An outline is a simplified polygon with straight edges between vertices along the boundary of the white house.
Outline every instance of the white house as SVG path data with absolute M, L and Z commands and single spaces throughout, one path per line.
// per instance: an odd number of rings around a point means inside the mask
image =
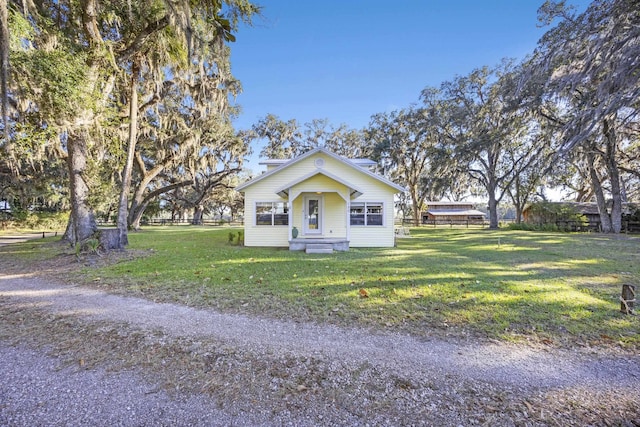
M 245 246 L 288 247 L 292 250 L 306 250 L 310 252 L 330 252 L 334 250 L 344 251 L 351 247 L 389 247 L 394 245 L 394 195 L 405 189 L 368 169 L 376 163 L 366 159 L 348 159 L 337 155 L 323 148 L 316 148 L 290 160 L 269 160 L 263 163 L 267 165 L 267 172 L 237 187 L 237 191 L 245 193 L 245 223 L 244 242 Z

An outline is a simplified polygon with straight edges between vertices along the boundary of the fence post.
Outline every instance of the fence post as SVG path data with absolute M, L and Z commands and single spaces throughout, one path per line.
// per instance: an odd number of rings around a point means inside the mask
M 621 303 L 621 312 L 625 314 L 634 314 L 634 305 L 636 300 L 635 297 L 635 286 L 627 284 L 622 284 L 622 291 L 620 299 Z

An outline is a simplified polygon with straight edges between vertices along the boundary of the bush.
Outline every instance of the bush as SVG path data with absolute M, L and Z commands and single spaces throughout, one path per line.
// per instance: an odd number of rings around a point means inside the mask
M 229 244 L 233 245 L 235 240 L 237 246 L 244 246 L 244 230 L 240 230 L 236 233 L 232 231 L 231 230 L 228 234 L 228 240 Z
M 640 222 L 640 207 L 636 207 L 635 205 L 630 204 L 629 207 L 629 213 L 623 215 L 623 220 L 627 221 L 636 222 Z
M 566 223 L 568 232 L 569 224 L 576 226 L 583 226 L 587 224 L 586 217 L 577 211 L 575 207 L 570 203 L 535 202 L 528 209 L 529 212 L 527 220 L 529 225 L 534 225 L 534 230 L 549 231 L 556 231 L 560 228 L 555 224 L 562 223 Z
M 560 230 L 557 225 L 553 223 L 542 224 L 524 223 L 525 222 L 517 224 L 518 223 L 512 223 L 508 225 L 508 229 L 512 230 L 535 231 L 556 232 Z
M 69 217 L 69 212 L 59 213 L 33 213 L 26 211 L 19 211 L 17 215 L 14 214 L 13 227 L 42 231 L 54 231 L 65 230 Z

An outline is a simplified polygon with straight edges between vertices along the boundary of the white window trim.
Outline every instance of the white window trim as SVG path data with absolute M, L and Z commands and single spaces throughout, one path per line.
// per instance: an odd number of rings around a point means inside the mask
M 313 236 L 314 235 L 321 235 L 324 233 L 325 211 L 325 207 L 324 194 L 319 195 L 308 195 L 303 198 L 303 231 L 305 235 Z M 318 210 L 319 209 L 320 222 L 317 230 L 308 230 L 307 218 L 308 214 L 307 209 L 309 199 L 317 199 L 319 202 Z
M 386 208 L 384 202 L 376 201 L 352 201 L 349 205 L 349 223 L 350 227 L 362 228 L 365 227 L 386 227 Z M 376 205 L 380 205 L 382 209 L 382 225 L 371 225 L 367 224 L 367 217 L 368 219 L 367 210 L 367 204 Z M 351 217 L 350 210 L 354 204 L 357 205 L 364 205 L 364 217 L 365 225 L 355 225 L 351 224 Z
M 263 227 L 289 227 L 289 224 L 285 225 L 274 225 L 275 219 L 275 204 L 282 203 L 287 210 L 288 222 L 290 222 L 290 217 L 289 213 L 290 211 L 288 202 L 280 200 L 278 201 L 269 201 L 259 200 L 254 202 L 253 226 L 262 228 Z M 257 223 L 257 204 L 265 204 L 269 202 L 272 206 L 271 211 L 271 225 L 262 225 Z

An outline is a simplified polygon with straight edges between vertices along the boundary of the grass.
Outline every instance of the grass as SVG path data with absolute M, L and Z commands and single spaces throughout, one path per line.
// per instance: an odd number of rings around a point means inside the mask
M 89 267 L 75 273 L 75 279 L 92 283 L 96 286 L 161 301 L 173 301 L 194 306 L 272 317 L 394 330 L 422 336 L 438 335 L 477 336 L 503 340 L 529 340 L 558 345 L 619 345 L 629 349 L 640 348 L 640 318 L 619 313 L 621 284 L 640 284 L 640 239 L 636 237 L 476 229 L 411 229 L 411 238 L 399 239 L 397 248 L 375 249 L 352 249 L 348 252 L 329 255 L 312 255 L 280 249 L 231 246 L 228 241 L 229 228 L 217 229 L 201 227 L 153 227 L 129 236 L 131 249 L 149 252 L 148 256 L 125 260 L 105 267 Z

